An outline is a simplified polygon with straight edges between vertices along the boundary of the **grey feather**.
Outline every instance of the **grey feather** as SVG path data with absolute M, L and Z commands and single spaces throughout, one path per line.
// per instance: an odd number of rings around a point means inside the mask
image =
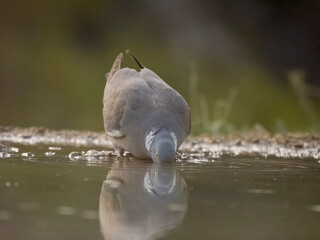
M 121 68 L 122 53 L 116 59 L 114 64 L 108 75 L 103 100 L 103 114 L 105 130 L 116 149 L 127 150 L 137 157 L 142 158 L 151 158 L 150 153 L 146 146 L 146 137 L 151 131 L 155 131 L 159 129 L 166 129 L 175 135 L 177 148 L 178 148 L 190 132 L 190 110 L 188 104 L 181 95 L 162 80 L 159 76 L 149 69 L 144 67 L 139 73 L 135 69 Z

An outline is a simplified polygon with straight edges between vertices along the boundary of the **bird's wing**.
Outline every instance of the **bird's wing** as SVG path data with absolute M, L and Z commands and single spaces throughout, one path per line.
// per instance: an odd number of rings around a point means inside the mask
M 109 91 L 104 91 L 108 93 L 107 97 L 105 94 L 104 99 L 103 116 L 104 120 L 104 124 L 105 130 L 108 136 L 114 138 L 122 138 L 126 135 L 121 131 L 120 122 L 122 118 L 125 105 L 124 101 L 122 100 L 120 96 L 117 92 Z
M 120 108 L 121 110 L 121 102 L 115 99 L 115 97 L 107 86 L 108 86 L 112 78 L 117 71 L 121 69 L 121 64 L 123 56 L 123 55 L 124 54 L 120 53 L 115 60 L 111 69 L 105 76 L 107 81 L 104 93 L 103 103 L 104 103 L 103 113 L 105 129 L 107 133 L 107 135 L 111 137 L 120 138 L 124 136 L 119 129 L 117 125 L 117 120 L 122 114 L 120 109 L 120 111 L 116 111 L 110 106 L 114 105 L 109 104 L 109 101 L 116 103 L 117 107 L 116 109 Z M 111 115 L 111 114 L 115 114 L 113 119 Z
M 144 79 L 152 89 L 159 93 L 160 101 L 163 101 L 164 104 L 158 104 L 161 105 L 165 105 L 168 111 L 170 111 L 172 115 L 175 115 L 179 125 L 187 136 L 190 132 L 191 128 L 191 119 L 190 108 L 185 100 L 177 91 L 172 88 L 167 84 L 155 73 L 149 69 L 143 68 L 139 73 Z
M 125 137 L 121 123 L 124 122 L 129 122 L 125 118 L 129 118 L 133 117 L 129 114 L 133 110 L 144 106 L 145 101 L 150 90 L 148 85 L 138 73 L 137 71 L 133 69 L 123 68 L 116 72 L 108 82 L 105 89 L 104 97 L 103 104 L 104 102 L 103 113 L 105 130 L 108 136 L 114 138 L 121 138 Z
M 183 97 L 176 91 L 173 88 L 172 91 L 165 97 L 167 98 L 169 102 L 169 106 L 171 106 L 171 111 L 175 114 L 177 115 L 177 119 L 179 119 L 179 123 L 180 127 L 184 133 L 185 136 L 189 135 L 191 130 L 191 116 L 190 109 L 187 103 Z
M 147 68 L 144 68 L 138 73 L 145 79 L 151 80 L 152 79 L 157 81 L 164 82 L 158 75 L 151 70 Z
M 186 137 L 190 132 L 190 110 L 188 105 L 182 96 L 168 85 L 156 74 L 152 71 L 144 67 L 139 73 L 135 70 L 126 68 L 120 69 L 121 67 L 122 54 L 119 54 L 114 63 L 107 77 L 107 83 L 105 89 L 103 101 L 103 113 L 105 130 L 110 137 L 115 138 L 121 138 L 125 137 L 124 127 L 121 124 L 125 125 L 132 121 L 136 124 L 141 121 L 141 117 L 137 112 L 145 114 L 148 108 L 153 109 L 160 107 L 165 107 L 167 111 L 171 113 L 179 127 L 181 135 Z M 138 111 L 134 110 L 141 109 Z
M 189 135 L 191 131 L 191 115 L 190 108 L 188 108 L 185 113 L 185 117 L 187 124 L 186 132 L 188 136 Z

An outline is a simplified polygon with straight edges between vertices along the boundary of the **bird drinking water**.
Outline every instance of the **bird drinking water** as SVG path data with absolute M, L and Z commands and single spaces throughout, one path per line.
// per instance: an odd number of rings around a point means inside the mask
M 116 59 L 110 71 L 106 76 L 106 83 L 103 100 L 103 114 L 105 130 L 119 156 L 126 150 L 138 158 L 152 158 L 154 162 L 173 162 L 175 157 L 175 153 L 190 132 L 190 126 L 191 118 L 189 106 L 183 97 L 175 90 L 168 85 L 155 73 L 141 64 L 129 50 L 125 50 L 127 54 L 134 59 L 140 68 L 139 73 L 135 69 L 125 68 L 120 68 L 123 56 L 121 52 Z

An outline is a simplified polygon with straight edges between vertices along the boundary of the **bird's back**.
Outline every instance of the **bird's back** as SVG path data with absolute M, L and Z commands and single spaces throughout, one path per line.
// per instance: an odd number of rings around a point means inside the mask
M 186 102 L 182 96 L 168 85 L 158 76 L 150 70 L 145 68 L 138 72 L 134 69 L 124 68 L 117 71 L 108 81 L 105 88 L 103 101 L 104 105 L 103 111 L 104 123 L 106 132 L 115 131 L 120 132 L 119 137 L 110 138 L 115 147 L 124 149 L 139 157 L 150 157 L 145 145 L 145 137 L 151 130 L 166 129 L 175 133 L 179 146 L 190 132 L 190 111 Z

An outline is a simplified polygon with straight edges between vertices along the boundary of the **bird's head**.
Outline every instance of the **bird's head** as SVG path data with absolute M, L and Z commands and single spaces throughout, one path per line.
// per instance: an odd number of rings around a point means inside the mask
M 151 152 L 151 156 L 154 162 L 163 163 L 170 163 L 174 161 L 175 155 L 175 150 L 174 146 L 173 141 L 172 141 L 165 139 L 155 139 Z
M 170 134 L 168 134 L 165 132 L 160 131 L 155 137 L 152 143 L 150 150 L 150 154 L 154 162 L 159 163 L 170 163 L 174 162 L 175 154 L 175 145 L 173 140 Z

